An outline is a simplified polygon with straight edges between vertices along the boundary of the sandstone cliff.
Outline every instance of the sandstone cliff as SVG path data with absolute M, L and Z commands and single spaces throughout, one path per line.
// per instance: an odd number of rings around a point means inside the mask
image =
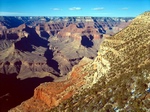
M 86 83 L 84 79 L 84 78 L 88 73 L 81 74 L 81 71 L 83 67 L 92 62 L 93 61 L 87 58 L 83 58 L 78 65 L 74 66 L 72 72 L 70 72 L 69 76 L 65 81 L 57 82 L 44 83 L 37 87 L 34 91 L 34 96 L 28 100 L 24 102 L 20 103 L 22 104 L 10 110 L 10 112 L 20 112 L 18 111 L 27 112 L 25 111 L 34 112 L 32 111 L 38 112 L 36 111 L 40 112 L 45 111 L 51 109 L 51 108 L 59 105 L 59 103 L 69 98 L 78 91 L 78 89 Z

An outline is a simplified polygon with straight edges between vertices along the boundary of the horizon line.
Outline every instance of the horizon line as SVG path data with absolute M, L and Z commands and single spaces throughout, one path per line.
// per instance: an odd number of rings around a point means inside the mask
M 127 17 L 131 18 L 129 17 L 134 18 L 138 16 L 43 16 L 45 15 L 41 16 L 32 15 L 34 16 L 25 15 L 23 16 L 15 15 L 17 16 L 9 15 L 0 15 L 0 17 Z

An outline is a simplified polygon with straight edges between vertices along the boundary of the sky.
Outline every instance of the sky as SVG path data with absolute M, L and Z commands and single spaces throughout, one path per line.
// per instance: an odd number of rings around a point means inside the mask
M 0 0 L 0 16 L 87 16 L 106 17 L 135 17 L 140 14 L 146 11 L 150 11 L 150 0 Z

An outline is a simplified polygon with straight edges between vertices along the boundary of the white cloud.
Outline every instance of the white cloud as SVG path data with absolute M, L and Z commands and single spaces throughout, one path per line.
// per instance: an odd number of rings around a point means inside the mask
M 69 8 L 69 10 L 82 10 L 82 8 L 78 7 L 71 7 L 73 8 Z
M 123 8 L 121 9 L 123 10 L 128 10 L 130 8 L 125 7 Z
M 93 10 L 104 10 L 104 8 L 102 7 L 98 7 L 96 8 L 91 9 Z
M 22 15 L 26 13 L 13 12 L 0 12 L 0 16 L 9 16 L 18 15 Z
M 51 10 L 58 11 L 62 9 L 59 8 L 54 8 Z

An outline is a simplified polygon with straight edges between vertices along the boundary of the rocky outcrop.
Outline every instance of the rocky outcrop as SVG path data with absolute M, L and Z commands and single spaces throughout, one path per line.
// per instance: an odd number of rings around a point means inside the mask
M 58 106 L 60 102 L 61 102 L 69 98 L 78 91 L 78 90 L 81 86 L 85 84 L 85 82 L 84 78 L 88 73 L 85 72 L 83 75 L 81 72 L 82 68 L 87 65 L 87 64 L 92 62 L 93 61 L 87 58 L 83 58 L 78 65 L 77 65 L 73 67 L 73 71 L 69 73 L 71 74 L 69 76 L 65 81 L 59 82 L 44 83 L 42 84 L 34 90 L 34 96 L 30 99 L 22 103 L 18 106 L 10 110 L 10 112 L 17 112 L 21 111 L 23 112 L 28 111 L 30 112 L 34 110 L 35 111 L 44 111 L 52 108 L 53 107 Z M 40 108 L 37 106 L 38 104 L 40 107 Z

